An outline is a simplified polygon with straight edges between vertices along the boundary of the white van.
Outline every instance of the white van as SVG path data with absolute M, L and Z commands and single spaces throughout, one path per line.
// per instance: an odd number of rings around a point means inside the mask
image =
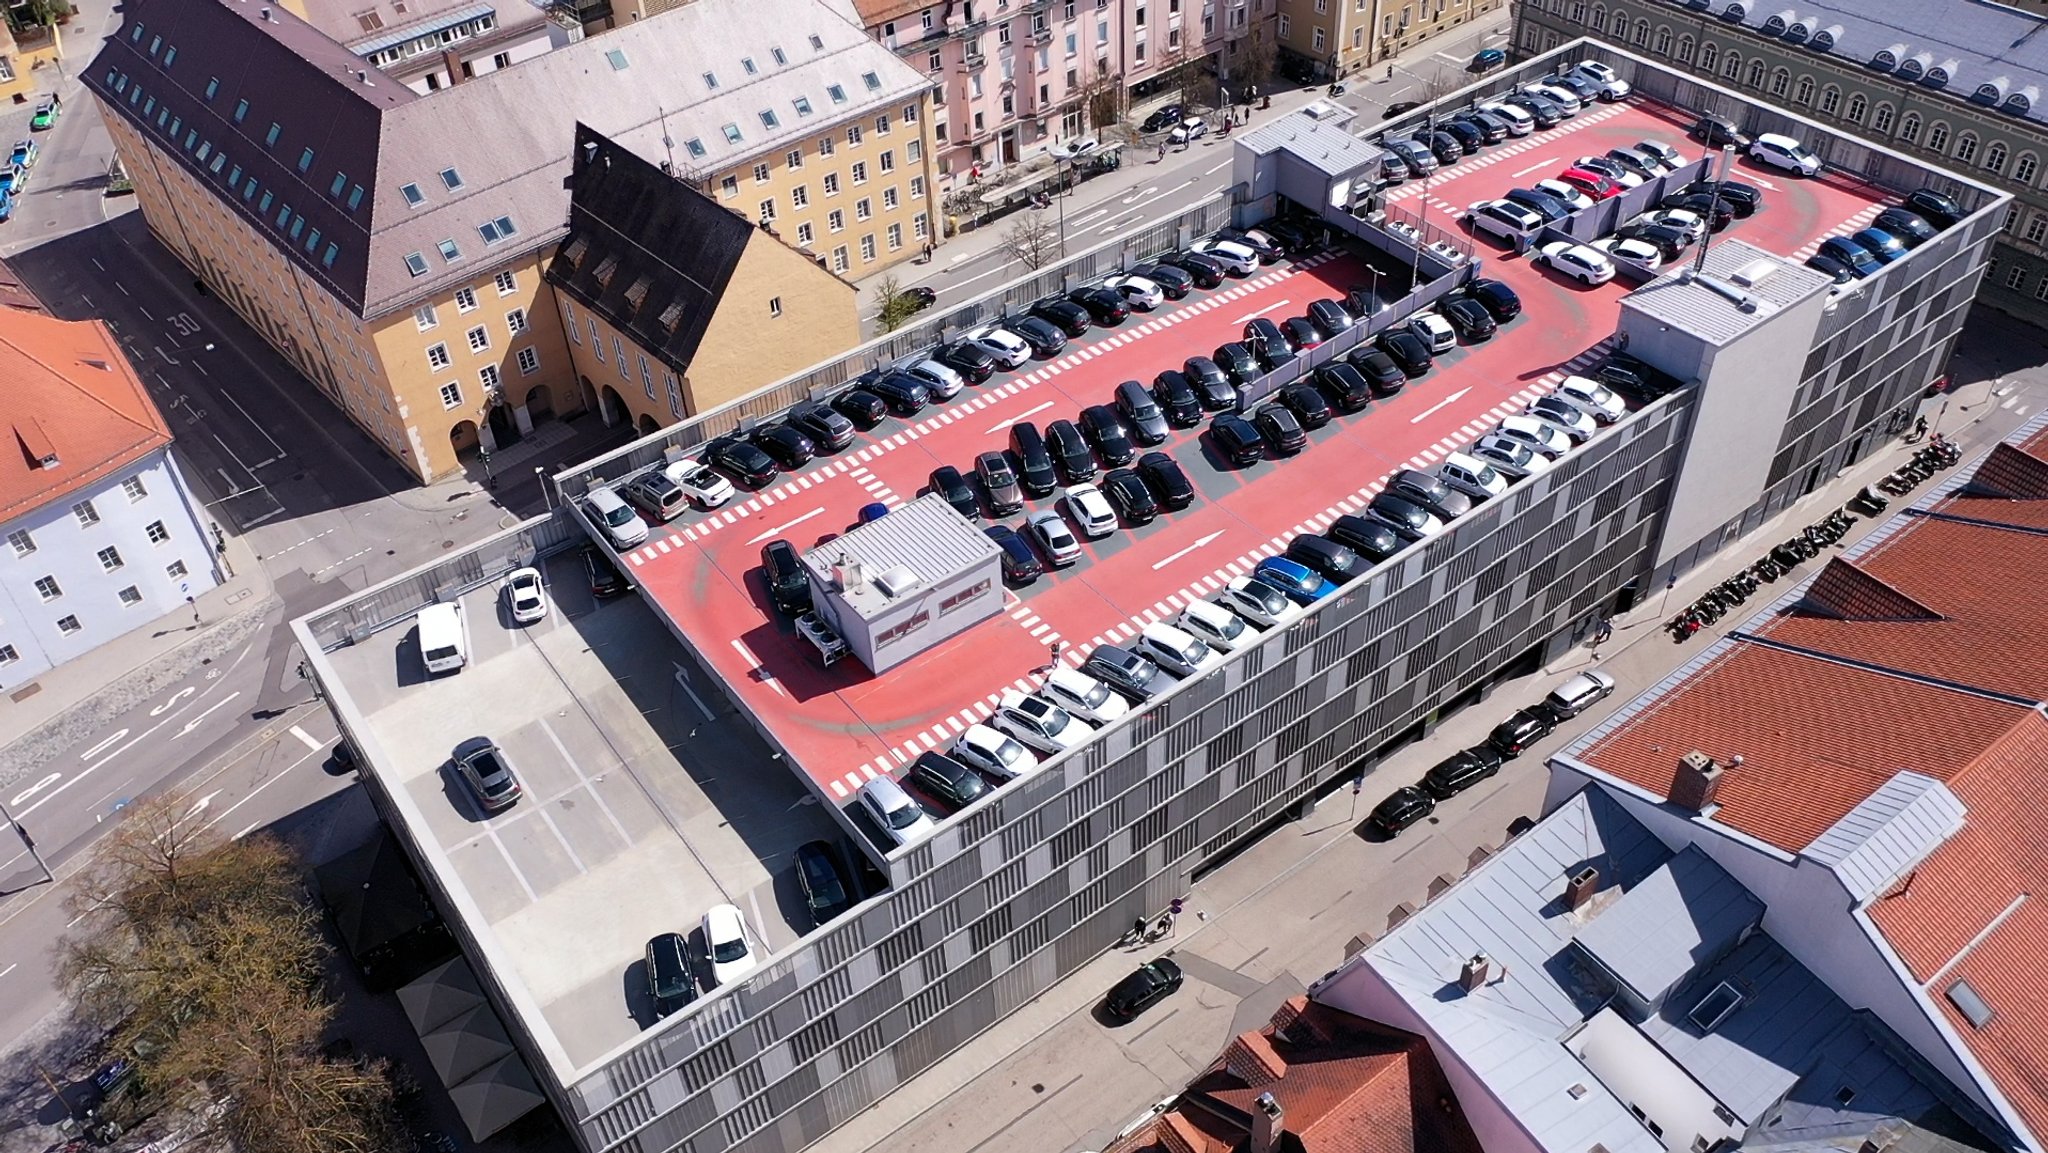
M 1207 644 L 1179 628 L 1161 622 L 1145 626 L 1135 644 L 1136 651 L 1159 664 L 1169 672 L 1181 677 L 1204 675 L 1220 662 L 1221 656 Z
M 421 656 L 429 675 L 458 671 L 466 665 L 469 642 L 467 624 L 457 603 L 440 603 L 423 608 L 416 616 Z

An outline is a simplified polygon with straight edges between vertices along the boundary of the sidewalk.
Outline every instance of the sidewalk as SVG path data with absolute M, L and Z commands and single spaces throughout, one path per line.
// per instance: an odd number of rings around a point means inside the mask
M 1485 700 L 1447 717 L 1424 738 L 1392 755 L 1367 778 L 1362 797 L 1339 788 L 1298 824 L 1280 826 L 1196 885 L 1175 933 L 1153 946 L 1109 950 L 816 1144 L 812 1153 L 922 1153 L 971 1147 L 979 1153 L 1102 1147 L 1118 1127 L 1162 1093 L 1177 1093 L 1186 1079 L 1229 1040 L 1213 1019 L 1202 1027 L 1215 1037 L 1185 1028 L 1164 1044 L 1180 1062 L 1150 1051 L 1142 1026 L 1130 1035 L 1104 1034 L 1090 1017 L 1094 1004 L 1138 962 L 1168 953 L 1196 961 L 1204 1006 L 1218 996 L 1249 1005 L 1252 985 L 1311 984 L 1384 928 L 1386 915 L 1399 903 L 1423 904 L 1433 878 L 1461 876 L 1475 848 L 1498 848 L 1514 818 L 1539 816 L 1547 757 L 1605 719 L 1614 707 L 1665 677 L 1827 563 L 1833 548 L 1762 588 L 1740 609 L 1680 645 L 1660 625 L 1665 619 L 1904 461 L 1913 447 L 1893 444 L 1829 483 L 1711 561 L 1614 620 L 1615 637 L 1604 646 L 1571 648 L 1537 674 L 1504 682 Z M 1617 696 L 1560 727 L 1488 788 L 1475 789 L 1438 809 L 1441 825 L 1390 844 L 1368 844 L 1356 832 L 1364 809 L 1457 749 L 1480 743 L 1502 715 L 1535 702 L 1567 677 L 1595 665 L 1617 677 Z M 2023 418 L 2008 404 L 1959 432 L 1966 465 Z M 1056 1107 L 1044 1094 L 1047 1064 L 1056 1065 L 1065 1095 Z M 1886 518 L 1861 518 L 1840 545 L 1847 547 Z M 1113 1087 L 1091 1104 L 1075 1099 L 1092 1079 Z M 1058 1119 L 1029 1112 L 1040 1104 L 1059 1109 Z M 2026 403 L 2039 403 L 2042 385 L 2036 383 Z
M 0 707 L 0 783 L 9 783 L 116 716 L 192 672 L 204 662 L 228 652 L 256 633 L 269 611 L 278 604 L 269 578 L 240 535 L 226 534 L 222 568 L 235 574 L 196 599 L 192 608 L 178 608 L 49 671 L 25 685 L 12 686 Z

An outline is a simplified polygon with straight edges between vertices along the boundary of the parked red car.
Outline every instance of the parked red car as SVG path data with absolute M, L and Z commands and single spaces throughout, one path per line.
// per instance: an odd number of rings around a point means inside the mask
M 1620 184 L 1599 173 L 1586 169 L 1574 167 L 1561 172 L 1557 179 L 1579 189 L 1596 200 L 1604 200 L 1620 195 L 1623 189 Z

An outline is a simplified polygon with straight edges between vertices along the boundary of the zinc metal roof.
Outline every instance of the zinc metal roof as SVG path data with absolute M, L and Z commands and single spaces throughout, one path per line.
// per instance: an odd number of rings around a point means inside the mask
M 1942 781 L 1916 772 L 1902 771 L 1857 805 L 1806 848 L 1803 855 L 1833 870 L 1856 902 L 1864 903 L 1884 892 L 1963 828 L 1966 808 Z
M 1726 954 L 1745 931 L 1760 923 L 1764 906 L 1697 847 L 1689 846 L 1634 886 L 1577 935 L 1577 945 L 1644 1002 L 1655 1002 L 1701 965 Z
M 1238 144 L 1261 156 L 1282 150 L 1333 178 L 1353 174 L 1369 166 L 1376 173 L 1385 151 L 1379 147 L 1346 131 L 1336 123 L 1318 119 L 1299 110 L 1268 123 L 1236 134 Z
M 1692 334 L 1720 346 L 1773 317 L 1792 304 L 1831 288 L 1831 278 L 1731 237 L 1712 241 L 1703 271 L 1708 283 L 1692 277 L 1690 261 L 1628 294 L 1623 301 L 1623 307 Z M 1737 283 L 1738 275 L 1750 283 Z
M 910 570 L 918 578 L 911 594 L 919 593 L 975 567 L 996 561 L 998 546 L 938 494 L 930 494 L 894 508 L 881 518 L 854 528 L 804 553 L 803 560 L 821 583 L 831 583 L 833 565 L 854 560 L 864 568 L 863 593 L 847 595 L 847 603 L 868 618 L 895 603 L 874 586 L 878 577 L 899 566 Z
M 353 51 L 363 57 L 443 29 L 453 27 L 479 17 L 496 14 L 496 5 L 489 3 L 472 3 L 446 11 L 428 15 L 396 27 L 387 29 L 372 37 L 356 41 L 345 41 Z

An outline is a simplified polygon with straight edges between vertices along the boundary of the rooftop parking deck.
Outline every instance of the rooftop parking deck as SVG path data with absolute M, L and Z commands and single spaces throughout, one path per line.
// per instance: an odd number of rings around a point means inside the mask
M 766 759 L 766 750 L 741 726 L 711 724 L 698 700 L 710 690 L 679 680 L 678 663 L 687 660 L 638 598 L 594 602 L 577 553 L 570 552 L 548 566 L 550 615 L 533 625 L 513 626 L 493 583 L 460 599 L 471 642 L 470 664 L 459 673 L 423 678 L 416 627 L 392 628 L 331 655 L 367 721 L 365 737 L 397 771 L 384 782 L 415 836 L 444 855 L 457 899 L 537 1010 L 528 1018 L 552 1032 L 540 1041 L 564 1075 L 588 1064 L 655 1022 L 640 958 L 649 937 L 671 931 L 690 935 L 705 909 L 722 902 L 738 905 L 770 951 L 781 948 L 812 927 L 789 874 L 790 854 L 804 840 L 839 838 L 837 827 L 786 774 L 731 771 Z M 507 810 L 487 815 L 451 766 L 454 745 L 481 734 L 501 746 L 523 784 L 524 796 Z

